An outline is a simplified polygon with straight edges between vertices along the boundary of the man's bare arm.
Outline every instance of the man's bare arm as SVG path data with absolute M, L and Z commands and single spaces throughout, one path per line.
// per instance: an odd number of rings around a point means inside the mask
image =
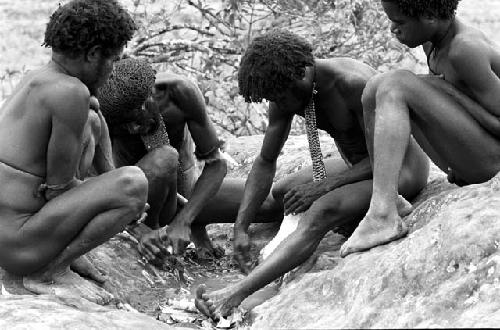
M 83 132 L 87 120 L 89 108 L 89 92 L 84 86 L 76 82 L 67 83 L 63 82 L 49 92 L 52 93 L 46 99 L 46 105 L 50 112 L 52 117 L 51 126 L 51 134 L 49 140 L 47 152 L 47 159 L 46 182 L 49 185 L 65 185 L 74 180 L 78 164 L 82 153 Z
M 476 42 L 478 41 L 468 40 L 464 37 L 455 41 L 449 54 L 450 62 L 457 73 L 460 79 L 471 93 L 474 100 L 467 101 L 459 99 L 460 102 L 466 102 L 465 107 L 474 118 L 484 127 L 496 136 L 500 136 L 500 125 L 499 121 L 500 113 L 500 79 L 493 71 L 491 67 L 490 53 L 489 46 Z M 477 101 L 477 105 L 473 104 Z
M 207 203 L 211 197 L 217 193 L 227 172 L 227 165 L 225 160 L 219 154 L 220 141 L 217 137 L 215 129 L 209 117 L 205 107 L 204 99 L 198 87 L 193 83 L 187 80 L 179 80 L 173 87 L 172 99 L 175 103 L 182 111 L 185 116 L 189 131 L 195 143 L 197 155 L 202 159 L 206 156 L 209 161 L 206 161 L 201 175 L 198 179 L 195 185 L 189 200 L 172 224 L 173 226 L 176 221 L 180 221 L 189 226 L 191 223 Z
M 115 167 L 112 155 L 112 149 L 111 142 L 109 134 L 109 130 L 106 122 L 104 117 L 100 111 L 97 112 L 100 120 L 100 129 L 101 127 L 100 138 L 96 144 L 96 148 L 93 163 L 94 167 L 98 174 L 101 174 L 115 169 Z
M 243 197 L 240 206 L 234 228 L 235 233 L 246 233 L 249 226 L 255 218 L 260 207 L 270 192 L 276 171 L 276 165 L 278 157 L 288 136 L 292 122 L 293 116 L 280 113 L 273 102 L 271 103 L 269 111 L 269 125 L 266 131 L 260 153 L 255 160 L 246 181 Z

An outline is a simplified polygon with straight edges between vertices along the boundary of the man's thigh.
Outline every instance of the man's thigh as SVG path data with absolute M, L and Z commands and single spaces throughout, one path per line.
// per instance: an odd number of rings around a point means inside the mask
M 413 135 L 432 159 L 443 168 L 446 164 L 459 174 L 462 178 L 470 182 L 480 182 L 488 179 L 500 169 L 500 141 L 491 134 L 474 119 L 463 105 L 471 101 L 466 95 L 457 90 L 452 95 L 443 88 L 438 87 L 440 83 L 447 88 L 452 88 L 444 82 L 435 81 L 431 83 L 428 79 L 408 74 L 401 82 L 405 91 L 405 98 L 409 106 L 412 125 L 417 127 Z
M 300 224 L 306 226 L 313 225 L 320 228 L 324 231 L 339 229 L 339 228 L 350 231 L 354 229 L 364 216 L 368 210 L 371 200 L 373 180 L 364 180 L 354 183 L 345 185 L 331 191 L 321 197 L 313 203 L 308 211 L 305 211 L 310 215 L 305 217 L 306 221 L 301 221 Z
M 298 185 L 307 183 L 312 182 L 313 176 L 312 166 L 308 166 L 294 173 L 287 176 L 276 183 L 273 188 L 273 195 L 276 192 L 286 193 L 290 189 Z M 324 162 L 327 174 L 329 177 L 337 175 L 342 172 L 343 172 L 349 168 L 342 159 L 334 158 L 329 158 L 324 160 Z
M 49 256 L 55 256 L 76 237 L 85 226 L 96 216 L 110 210 L 119 208 L 127 204 L 131 198 L 122 191 L 131 187 L 127 183 L 131 178 L 131 173 L 137 173 L 141 170 L 129 171 L 130 167 L 124 167 L 87 180 L 80 185 L 62 194 L 48 202 L 35 214 L 28 218 L 23 225 L 15 234 L 17 238 L 19 248 L 29 249 L 34 248 L 39 249 Z

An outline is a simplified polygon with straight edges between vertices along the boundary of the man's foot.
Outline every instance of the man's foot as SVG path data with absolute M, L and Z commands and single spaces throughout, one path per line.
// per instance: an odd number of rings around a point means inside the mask
M 364 251 L 376 246 L 388 243 L 398 239 L 406 235 L 408 231 L 407 227 L 399 216 L 392 219 L 388 218 L 377 218 L 366 215 L 349 239 L 343 244 L 340 251 L 341 257 L 344 257 L 352 253 Z
M 223 248 L 218 246 L 214 247 L 212 243 L 204 226 L 193 226 L 191 232 L 191 238 L 196 248 L 196 254 L 199 259 L 217 259 L 222 257 L 226 254 Z
M 61 274 L 52 276 L 50 280 L 44 276 L 30 276 L 23 278 L 24 287 L 28 290 L 37 294 L 46 294 L 53 295 L 65 298 L 71 298 L 80 297 L 100 305 L 108 305 L 114 298 L 111 294 L 94 284 L 84 279 L 74 272 L 68 269 Z
M 400 217 L 404 217 L 410 214 L 413 210 L 414 209 L 411 203 L 404 198 L 403 196 L 399 195 L 398 196 L 396 203 L 398 213 Z
M 218 259 L 222 258 L 225 254 L 225 250 L 221 247 L 219 246 L 215 246 L 217 247 L 208 247 L 210 248 L 204 247 L 196 248 L 196 255 L 198 259 L 203 260 L 207 260 Z
M 86 255 L 83 255 L 73 261 L 70 267 L 76 273 L 85 278 L 90 279 L 96 282 L 101 285 L 105 283 L 107 279 L 105 275 L 103 275 L 101 271 L 99 271 Z
M 234 308 L 238 307 L 245 297 L 240 297 L 232 293 L 230 289 L 224 289 L 212 292 L 213 293 L 206 293 L 206 286 L 202 284 L 196 289 L 195 296 L 195 306 L 201 313 L 215 321 L 219 321 L 221 317 L 228 317 L 232 312 Z

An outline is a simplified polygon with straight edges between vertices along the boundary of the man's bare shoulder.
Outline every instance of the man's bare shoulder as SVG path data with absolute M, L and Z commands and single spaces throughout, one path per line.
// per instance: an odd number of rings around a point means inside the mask
M 339 58 L 335 58 L 323 60 L 317 60 L 318 65 L 322 70 L 324 75 L 323 79 L 331 84 L 330 88 L 337 88 L 341 92 L 345 92 L 349 93 L 358 89 L 363 90 L 367 82 L 376 74 L 376 70 L 370 66 L 358 60 L 340 57 Z
M 188 78 L 180 75 L 168 72 L 160 72 L 156 74 L 155 86 L 166 85 L 172 88 L 197 88 L 195 84 Z
M 77 78 L 64 74 L 47 70 L 41 70 L 33 74 L 29 82 L 30 93 L 34 99 L 33 102 L 36 106 L 36 110 L 45 112 L 48 116 L 75 128 L 83 127 L 87 119 L 89 105 L 90 93 L 87 87 Z
M 69 111 L 73 113 L 81 109 L 88 111 L 90 93 L 88 89 L 79 79 L 63 74 L 56 73 L 54 74 L 49 73 L 43 77 L 39 78 L 37 82 L 42 104 L 49 110 L 58 113 L 62 112 L 64 113 Z
M 498 46 L 480 30 L 462 23 L 458 32 L 451 42 L 449 51 L 448 52 L 449 59 L 461 59 L 470 55 L 471 54 L 477 54 L 481 53 L 485 55 L 489 55 L 491 51 L 499 52 Z

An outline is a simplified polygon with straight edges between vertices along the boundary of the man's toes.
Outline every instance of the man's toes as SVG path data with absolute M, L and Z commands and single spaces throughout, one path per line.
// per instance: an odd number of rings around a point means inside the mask
M 206 300 L 203 297 L 203 296 L 206 292 L 206 285 L 204 284 L 200 284 L 196 289 L 195 294 L 196 298 L 202 299 Z
M 98 283 L 102 285 L 103 284 L 107 281 L 107 276 L 104 275 L 100 273 L 96 272 L 95 273 L 89 274 L 88 277 Z
M 356 249 L 351 246 L 350 247 L 349 240 L 348 239 L 341 247 L 340 251 L 340 255 L 343 259 L 344 258 L 348 255 L 354 252 L 355 252 Z
M 208 304 L 208 300 L 205 293 L 206 293 L 206 286 L 203 284 L 196 288 L 195 295 L 195 305 L 198 310 L 203 314 L 206 316 L 211 317 L 212 311 L 210 311 L 210 305 Z

